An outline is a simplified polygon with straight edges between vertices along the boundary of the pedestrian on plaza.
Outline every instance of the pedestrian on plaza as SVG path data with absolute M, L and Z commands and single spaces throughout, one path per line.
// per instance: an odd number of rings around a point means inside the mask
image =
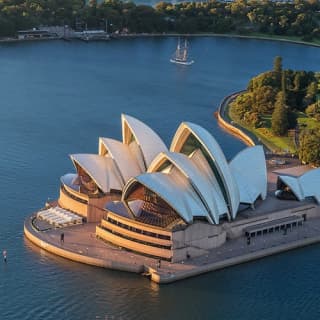
M 63 242 L 64 244 L 64 233 L 61 233 L 60 238 L 61 245 Z
M 3 250 L 3 257 L 5 264 L 7 261 L 7 251 L 5 250 Z

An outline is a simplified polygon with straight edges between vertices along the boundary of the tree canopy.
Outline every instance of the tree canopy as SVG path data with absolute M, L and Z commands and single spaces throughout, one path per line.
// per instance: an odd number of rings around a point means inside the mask
M 271 120 L 272 129 L 273 133 L 278 136 L 283 136 L 287 134 L 288 129 L 289 125 L 288 116 L 288 108 L 285 103 L 285 94 L 281 90 L 277 95 L 274 110 L 272 114 L 272 122 Z
M 251 128 L 259 128 L 270 137 L 282 137 L 282 139 L 294 139 L 300 160 L 306 163 L 320 164 L 320 128 L 319 122 L 320 120 L 320 102 L 319 98 L 320 78 L 320 74 L 310 71 L 296 71 L 282 68 L 282 57 L 277 57 L 274 59 L 273 70 L 265 72 L 251 79 L 248 84 L 247 91 L 237 96 L 231 105 L 233 114 L 241 124 Z M 297 117 L 302 117 L 305 122 L 300 122 L 307 127 L 303 130 L 297 126 L 298 121 Z M 289 129 L 294 129 L 294 132 L 290 131 L 291 135 L 287 138 Z M 299 144 L 296 137 L 300 132 Z M 310 123 L 311 127 L 308 127 L 306 123 Z
M 132 2 L 124 2 L 117 0 L 106 0 L 101 2 L 93 0 L 0 0 L 0 36 L 14 35 L 19 30 L 45 25 L 63 25 L 67 24 L 74 28 L 86 25 L 90 28 L 101 27 L 106 19 L 111 21 L 114 31 L 128 30 L 130 32 L 170 32 L 193 33 L 209 32 L 216 33 L 237 33 L 241 34 L 260 33 L 274 35 L 297 36 L 309 40 L 320 38 L 319 15 L 320 5 L 319 1 L 307 1 L 297 0 L 293 2 L 258 1 L 252 0 L 236 0 L 230 3 L 211 0 L 204 2 L 180 2 L 176 3 L 160 2 L 154 6 L 137 5 Z
M 240 120 L 244 120 L 245 113 L 257 113 L 261 115 L 266 114 L 272 115 L 277 107 L 280 103 L 280 96 L 283 100 L 282 104 L 286 106 L 287 112 L 288 125 L 287 129 L 294 128 L 296 123 L 292 113 L 296 111 L 305 111 L 310 104 L 314 103 L 318 92 L 318 75 L 313 72 L 286 70 L 282 68 L 282 58 L 278 56 L 274 60 L 273 70 L 262 73 L 250 80 L 248 84 L 246 93 L 237 97 L 233 104 L 235 112 L 239 115 Z M 277 119 L 283 112 L 276 111 L 275 118 Z M 273 132 L 279 132 L 278 129 Z M 251 117 L 246 116 L 247 119 Z
M 312 130 L 304 129 L 300 135 L 299 142 L 300 142 L 299 155 L 299 159 L 304 163 L 309 163 L 318 166 L 320 166 L 320 130 Z

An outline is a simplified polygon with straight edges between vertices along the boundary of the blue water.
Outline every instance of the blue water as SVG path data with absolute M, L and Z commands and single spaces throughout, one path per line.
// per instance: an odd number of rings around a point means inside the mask
M 8 264 L 0 262 L 0 319 L 235 319 L 319 319 L 320 285 L 318 269 L 320 262 L 319 245 L 212 273 L 170 285 L 159 286 L 138 275 L 101 269 L 75 263 L 54 256 L 34 246 L 23 237 L 23 221 L 26 216 L 43 205 L 49 196 L 52 200 L 58 196 L 59 178 L 64 173 L 74 171 L 67 155 L 73 153 L 97 152 L 99 135 L 121 139 L 120 116 L 122 112 L 138 117 L 154 128 L 168 145 L 180 121 L 192 121 L 205 127 L 215 136 L 229 159 L 245 146 L 227 134 L 217 126 L 213 113 L 225 95 L 244 88 L 251 76 L 271 68 L 274 57 L 281 54 L 285 68 L 318 70 L 320 63 L 319 48 L 265 41 L 219 38 L 194 38 L 190 40 L 192 55 L 196 62 L 190 67 L 182 67 L 168 63 L 176 44 L 176 39 L 150 39 L 113 40 L 107 43 L 57 42 L 45 42 L 0 44 L 0 175 L 1 179 L 0 190 L 1 216 L 0 221 L 0 250 L 8 249 Z

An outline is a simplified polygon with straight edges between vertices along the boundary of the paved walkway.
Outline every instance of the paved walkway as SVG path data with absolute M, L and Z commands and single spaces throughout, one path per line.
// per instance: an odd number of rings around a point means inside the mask
M 57 248 L 84 256 L 99 259 L 106 262 L 119 262 L 138 269 L 144 268 L 144 264 L 156 266 L 156 260 L 146 257 L 134 254 L 114 246 L 96 238 L 95 233 L 96 223 L 89 223 L 56 229 L 54 228 L 43 232 L 35 230 L 32 226 L 32 217 L 29 217 L 25 222 L 25 229 L 41 241 L 46 244 L 50 244 Z M 63 232 L 64 234 L 64 243 L 61 244 L 60 237 Z
M 251 238 L 251 242 L 248 246 L 246 237 L 241 237 L 227 242 L 222 246 L 209 252 L 208 255 L 195 258 L 188 259 L 179 263 L 172 263 L 165 261 L 161 261 L 161 267 L 157 269 L 157 264 L 158 260 L 142 256 L 111 245 L 95 237 L 95 224 L 89 223 L 79 226 L 74 226 L 65 228 L 49 230 L 45 232 L 39 232 L 32 228 L 30 217 L 25 221 L 25 228 L 40 241 L 36 244 L 45 249 L 59 255 L 59 252 L 54 252 L 45 245 L 50 244 L 54 247 L 71 253 L 75 253 L 82 257 L 94 258 L 105 263 L 98 264 L 79 260 L 73 257 L 69 259 L 114 269 L 119 269 L 139 273 L 148 272 L 154 281 L 162 283 L 174 281 L 239 263 L 256 259 L 260 257 L 288 250 L 293 248 L 320 241 L 320 218 L 307 220 L 304 224 L 291 230 L 287 230 L 286 234 L 282 231 Z M 60 236 L 63 231 L 65 242 L 60 244 Z

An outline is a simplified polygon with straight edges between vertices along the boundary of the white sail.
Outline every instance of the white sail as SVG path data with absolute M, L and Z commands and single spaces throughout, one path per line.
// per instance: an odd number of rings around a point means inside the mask
M 177 48 L 174 55 L 170 60 L 170 62 L 178 64 L 186 65 L 190 65 L 194 63 L 194 60 L 188 60 L 188 51 L 187 40 L 184 41 L 184 45 L 182 47 L 181 44 L 180 39 L 179 37 Z

